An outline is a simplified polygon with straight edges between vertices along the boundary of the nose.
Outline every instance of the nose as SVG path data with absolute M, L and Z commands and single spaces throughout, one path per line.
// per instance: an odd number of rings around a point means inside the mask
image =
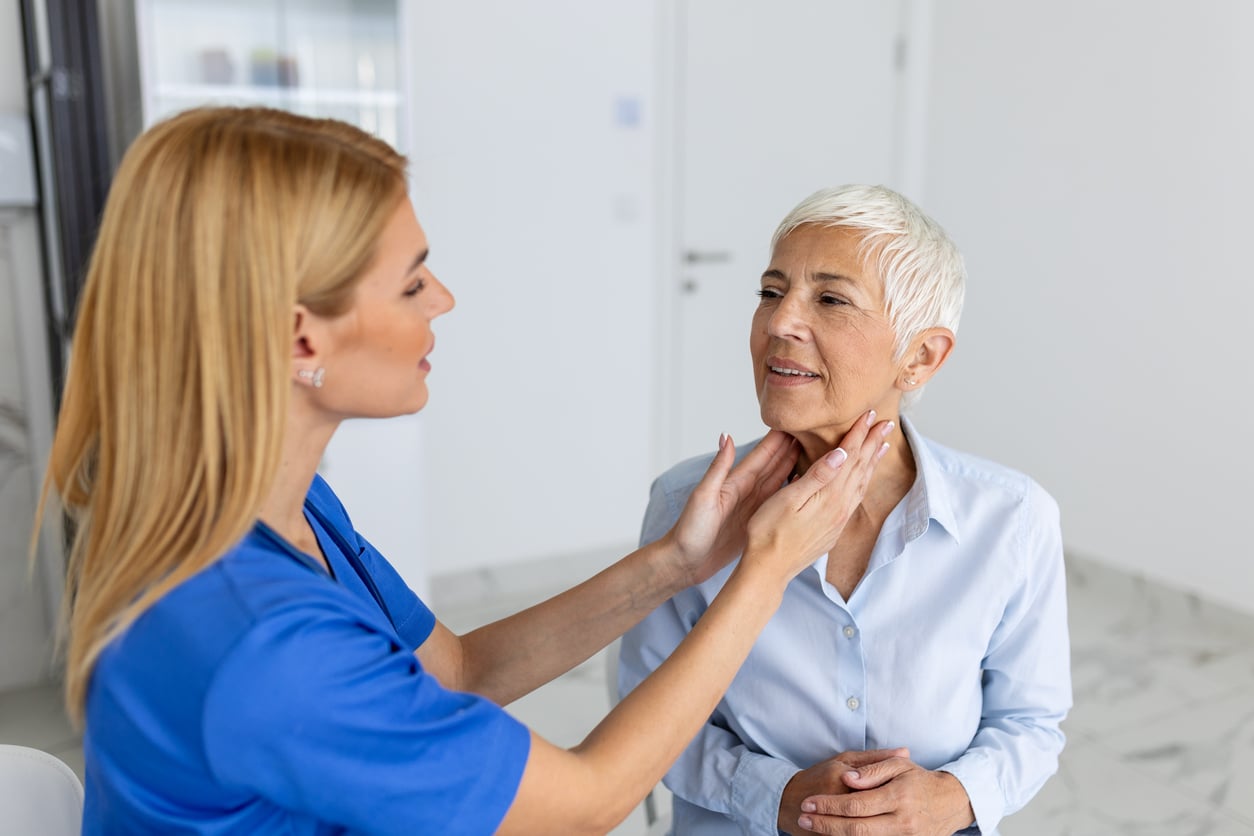
M 795 290 L 790 290 L 780 299 L 771 313 L 766 324 L 767 333 L 771 337 L 794 340 L 804 340 L 810 335 L 810 328 L 802 294 Z
M 455 307 L 455 300 L 452 294 L 445 285 L 428 270 L 431 310 L 430 318 L 433 319 L 450 311 Z

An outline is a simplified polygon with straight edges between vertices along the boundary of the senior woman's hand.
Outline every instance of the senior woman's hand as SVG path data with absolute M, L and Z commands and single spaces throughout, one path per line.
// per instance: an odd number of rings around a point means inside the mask
M 813 796 L 802 801 L 798 824 L 802 830 L 832 836 L 902 836 L 948 836 L 974 823 L 974 813 L 965 790 L 956 777 L 941 771 L 928 771 L 906 757 L 893 757 L 860 767 L 841 776 L 843 783 L 854 793 Z
M 786 785 L 781 796 L 777 826 L 779 830 L 792 836 L 799 836 L 811 832 L 800 827 L 803 802 L 815 796 L 848 794 L 855 791 L 844 783 L 843 778 L 848 773 L 894 757 L 909 757 L 909 750 L 904 748 L 842 752 L 834 757 L 797 772 Z
M 742 551 L 745 543 L 747 522 L 764 501 L 783 486 L 799 455 L 800 446 L 790 435 L 773 429 L 734 469 L 735 449 L 730 436 L 721 436 L 719 449 L 702 480 L 693 492 L 675 525 L 664 537 L 675 559 L 680 587 L 686 587 L 706 580 Z

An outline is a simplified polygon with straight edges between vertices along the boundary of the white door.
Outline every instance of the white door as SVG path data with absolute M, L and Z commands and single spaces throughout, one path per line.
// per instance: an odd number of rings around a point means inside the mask
M 728 431 L 741 443 L 765 432 L 759 420 L 748 347 L 749 326 L 760 276 L 768 261 L 770 237 L 779 221 L 795 204 L 818 188 L 852 182 L 894 184 L 899 155 L 903 10 L 901 1 L 825 0 L 681 0 L 677 25 L 677 229 L 670 392 L 671 436 L 661 443 L 671 461 L 715 449 L 719 432 Z

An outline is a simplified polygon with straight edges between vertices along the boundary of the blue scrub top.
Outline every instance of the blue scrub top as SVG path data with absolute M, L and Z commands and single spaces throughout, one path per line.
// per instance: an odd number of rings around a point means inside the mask
M 515 796 L 529 752 L 529 731 L 486 698 L 444 689 L 412 653 L 430 634 L 436 620 L 381 554 L 355 532 L 339 500 L 319 476 L 306 497 L 306 511 L 335 577 L 330 576 L 261 523 L 218 561 L 168 593 L 104 650 L 95 668 L 87 697 L 85 834 L 139 833 L 270 834 L 392 833 L 487 834 L 495 831 Z

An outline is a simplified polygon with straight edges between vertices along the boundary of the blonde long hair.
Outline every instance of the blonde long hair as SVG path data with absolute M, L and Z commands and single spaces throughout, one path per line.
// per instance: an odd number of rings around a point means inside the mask
M 151 128 L 128 149 L 111 188 L 86 280 L 41 507 L 54 491 L 76 526 L 68 566 L 69 637 L 66 664 L 66 703 L 74 722 L 82 722 L 90 673 L 106 645 L 171 589 L 211 564 L 250 530 L 277 471 L 290 394 L 293 306 L 299 301 L 318 314 L 333 316 L 349 309 L 356 282 L 371 261 L 383 227 L 405 192 L 405 160 L 385 143 L 343 123 L 259 108 L 204 108 L 181 114 Z

